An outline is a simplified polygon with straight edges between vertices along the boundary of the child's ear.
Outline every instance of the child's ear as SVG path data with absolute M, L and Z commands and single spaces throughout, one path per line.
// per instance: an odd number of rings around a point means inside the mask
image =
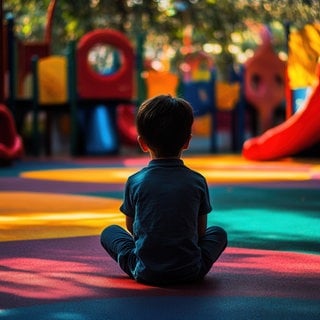
M 189 147 L 190 142 L 192 137 L 192 134 L 191 134 L 186 142 L 183 147 L 183 150 L 187 150 Z
M 149 150 L 149 149 L 143 138 L 140 136 L 138 136 L 137 139 L 138 142 L 140 147 L 143 152 L 148 152 Z

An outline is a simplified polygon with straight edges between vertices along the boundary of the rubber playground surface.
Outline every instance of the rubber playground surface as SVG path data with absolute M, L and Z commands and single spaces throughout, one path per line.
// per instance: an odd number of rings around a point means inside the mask
M 144 156 L 70 159 L 24 159 L 0 170 L 0 319 L 211 319 L 320 319 L 320 161 L 285 159 L 281 161 L 263 162 L 248 161 L 236 155 L 185 155 L 184 160 L 187 165 L 205 175 L 208 181 L 214 210 L 209 216 L 209 225 L 221 225 L 227 230 L 229 237 L 229 246 L 202 283 L 190 285 L 169 287 L 153 287 L 139 284 L 129 279 L 105 253 L 99 244 L 99 234 L 106 225 L 115 223 L 123 225 L 123 217 L 119 210 L 125 181 L 130 174 L 147 164 L 148 158 Z

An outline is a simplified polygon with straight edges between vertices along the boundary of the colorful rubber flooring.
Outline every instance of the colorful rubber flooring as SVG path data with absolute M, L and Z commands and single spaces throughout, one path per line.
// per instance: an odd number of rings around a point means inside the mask
M 112 223 L 123 224 L 123 216 L 118 212 L 126 177 L 148 163 L 148 158 L 141 156 L 130 158 L 109 158 L 46 160 L 23 160 L 8 167 L 0 167 L 0 319 L 82 320 L 91 319 L 309 319 L 320 319 L 320 161 L 285 160 L 276 162 L 249 162 L 238 156 L 204 156 L 188 155 L 183 158 L 187 165 L 204 174 L 208 181 L 214 210 L 209 216 L 209 223 L 223 226 L 229 233 L 229 246 L 203 282 L 198 284 L 160 288 L 138 284 L 126 277 L 118 267 L 105 253 L 99 244 L 99 235 L 104 226 Z

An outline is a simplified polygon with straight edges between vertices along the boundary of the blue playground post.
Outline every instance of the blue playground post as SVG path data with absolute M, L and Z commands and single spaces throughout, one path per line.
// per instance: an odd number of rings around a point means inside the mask
M 89 110 L 85 110 L 88 112 L 88 116 L 86 120 L 85 150 L 86 154 L 95 154 L 93 155 L 116 153 L 118 150 L 118 139 L 117 137 L 114 118 L 111 113 L 115 109 L 102 104 L 100 104 Z

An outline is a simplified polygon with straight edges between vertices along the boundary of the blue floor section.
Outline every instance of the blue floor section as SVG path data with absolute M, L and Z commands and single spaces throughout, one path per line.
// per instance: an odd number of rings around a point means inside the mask
M 177 296 L 171 297 L 149 297 L 116 298 L 84 300 L 69 302 L 62 302 L 0 311 L 0 318 L 4 320 L 31 320 L 35 319 L 48 320 L 96 320 L 100 319 L 117 320 L 131 320 L 135 319 L 144 320 L 173 320 L 215 319 L 257 320 L 261 319 L 274 320 L 278 319 L 285 320 L 319 320 L 320 313 L 318 300 L 311 301 L 297 300 L 282 298 L 248 297 L 208 297 L 204 296 L 184 297 Z

